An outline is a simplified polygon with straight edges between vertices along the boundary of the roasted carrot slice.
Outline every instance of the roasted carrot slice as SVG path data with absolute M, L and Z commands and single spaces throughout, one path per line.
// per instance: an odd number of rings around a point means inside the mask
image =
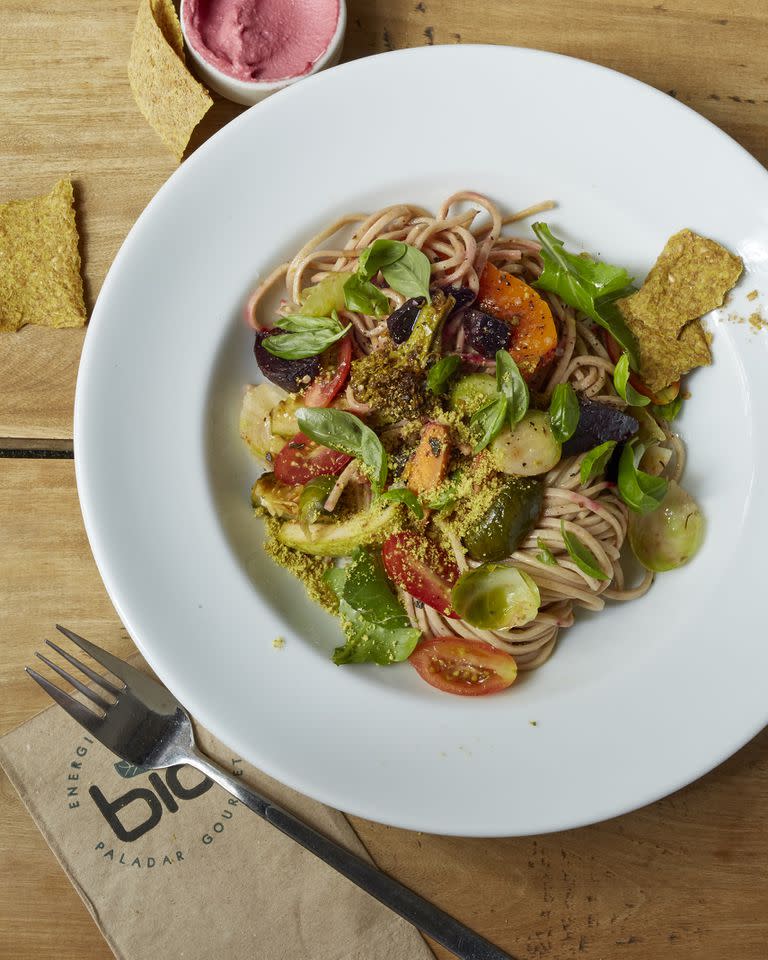
M 494 316 L 509 322 L 512 328 L 512 338 L 508 349 L 526 379 L 533 375 L 541 359 L 556 347 L 558 340 L 556 328 L 549 305 L 534 289 L 516 276 L 487 263 L 481 274 L 477 306 L 482 310 Z
M 422 430 L 419 444 L 405 467 L 405 477 L 408 488 L 417 494 L 433 489 L 439 485 L 446 476 L 451 454 L 449 429 L 443 424 L 431 422 L 426 424 Z

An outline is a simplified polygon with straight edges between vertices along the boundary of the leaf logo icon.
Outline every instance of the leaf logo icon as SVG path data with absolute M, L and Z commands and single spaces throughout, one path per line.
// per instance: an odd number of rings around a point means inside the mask
M 148 769 L 147 767 L 134 765 L 124 760 L 121 760 L 114 764 L 114 769 L 122 778 L 129 779 L 143 773 Z

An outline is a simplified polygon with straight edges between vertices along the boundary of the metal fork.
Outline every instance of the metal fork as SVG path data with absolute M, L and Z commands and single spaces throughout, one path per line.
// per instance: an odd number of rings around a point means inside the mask
M 71 696 L 35 670 L 27 667 L 26 671 L 44 690 L 93 736 L 122 759 L 134 765 L 150 768 L 163 768 L 179 764 L 188 764 L 203 772 L 250 809 L 463 960 L 515 960 L 491 943 L 400 883 L 243 784 L 241 780 L 227 773 L 197 749 L 189 716 L 179 701 L 162 685 L 134 667 L 58 624 L 60 632 L 104 667 L 121 682 L 116 683 L 99 674 L 63 648 L 46 639 L 45 643 L 102 690 L 95 690 L 41 653 L 35 654 L 49 667 L 92 702 L 94 710 Z

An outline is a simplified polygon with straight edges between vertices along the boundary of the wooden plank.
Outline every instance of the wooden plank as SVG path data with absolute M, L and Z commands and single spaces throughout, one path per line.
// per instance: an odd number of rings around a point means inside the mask
M 768 935 L 768 879 L 764 868 L 768 855 L 768 735 L 768 730 L 708 777 L 669 798 L 636 813 L 595 827 L 537 838 L 481 840 L 438 837 L 389 828 L 356 818 L 352 823 L 380 865 L 520 958 L 630 957 L 634 960 L 656 960 L 672 947 L 678 960 L 714 960 L 731 955 L 742 960 L 764 960 Z M 132 648 L 103 590 L 82 529 L 71 462 L 0 459 L 0 568 L 3 572 L 0 618 L 4 626 L 0 658 L 0 733 L 9 729 L 48 705 L 44 694 L 21 672 L 58 618 L 125 657 Z M 9 960 L 100 960 L 111 955 L 5 779 L 0 782 L 0 876 L 14 878 L 0 886 L 0 957 Z M 477 817 L 482 817 L 482 786 L 478 785 Z
M 5 0 L 0 11 L 0 200 L 46 192 L 58 177 L 70 174 L 76 182 L 88 305 L 92 306 L 110 262 L 139 213 L 175 168 L 174 161 L 139 114 L 129 91 L 125 68 L 135 12 L 135 0 L 100 0 L 97 17 L 92 3 L 53 0 L 43 6 L 30 0 Z M 351 0 L 344 56 L 348 59 L 405 46 L 457 42 L 504 43 L 549 49 L 598 62 L 630 74 L 674 95 L 725 129 L 763 162 L 768 162 L 768 72 L 764 69 L 765 32 L 768 27 L 768 8 L 762 0 L 731 0 L 724 13 L 721 0 L 584 0 L 576 5 L 568 0 L 489 0 L 469 13 L 465 0 Z M 0 437 L 71 438 L 74 383 L 84 332 L 29 329 L 0 336 Z M 542 132 L 535 149 L 560 149 L 556 131 L 535 114 L 536 93 L 519 82 L 503 95 L 504 110 L 511 124 L 522 114 Z M 425 117 L 449 119 L 453 135 L 477 136 L 470 118 L 451 118 L 450 104 L 442 104 L 437 90 L 425 103 Z M 192 150 L 241 109 L 219 99 L 194 135 Z M 611 136 L 611 118 L 603 117 L 600 104 L 582 104 L 585 138 Z

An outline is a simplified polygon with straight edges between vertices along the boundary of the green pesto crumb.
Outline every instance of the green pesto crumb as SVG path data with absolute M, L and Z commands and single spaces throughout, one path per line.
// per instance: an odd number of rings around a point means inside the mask
M 272 560 L 302 581 L 310 598 L 334 615 L 338 614 L 338 597 L 324 579 L 324 574 L 333 563 L 330 558 L 305 554 L 281 543 L 275 534 L 281 525 L 280 521 L 268 517 L 266 521 L 267 533 L 265 540 L 265 551 Z
M 535 720 L 529 720 L 529 724 L 534 727 L 537 726 L 537 721 Z
M 274 638 L 272 642 L 272 646 L 277 649 L 281 649 L 285 647 L 286 643 L 285 638 L 281 636 L 277 636 L 279 637 Z

